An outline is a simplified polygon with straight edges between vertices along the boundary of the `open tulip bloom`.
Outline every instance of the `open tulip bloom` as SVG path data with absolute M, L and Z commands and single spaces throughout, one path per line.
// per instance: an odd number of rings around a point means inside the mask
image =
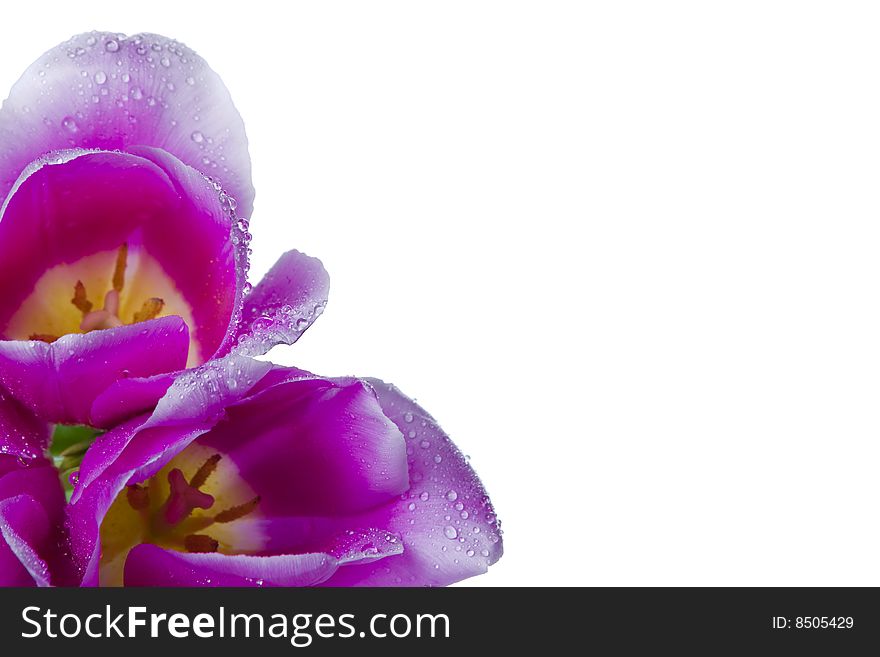
M 392 386 L 373 379 L 331 379 L 253 359 L 278 344 L 293 344 L 324 310 L 330 281 L 319 260 L 289 250 L 254 288 L 247 284 L 250 218 L 254 196 L 244 124 L 221 80 L 198 55 L 178 42 L 154 35 L 133 36 L 95 32 L 76 37 L 46 53 L 24 73 L 0 111 L 0 586 L 165 586 L 446 585 L 483 572 L 502 555 L 501 533 L 491 503 L 470 465 L 430 415 Z

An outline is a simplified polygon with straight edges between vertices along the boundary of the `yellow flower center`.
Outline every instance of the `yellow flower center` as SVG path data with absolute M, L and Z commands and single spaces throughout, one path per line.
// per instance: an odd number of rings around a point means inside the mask
M 210 449 L 197 445 L 191 445 L 144 484 L 128 486 L 115 500 L 102 523 L 100 531 L 102 548 L 100 571 L 100 584 L 108 586 L 122 586 L 125 559 L 131 548 L 140 543 L 149 543 L 168 549 L 190 552 L 218 552 L 226 554 L 256 553 L 266 544 L 259 528 L 259 497 L 242 479 L 230 460 Z
M 50 343 L 67 334 L 88 332 L 133 324 L 168 315 L 179 315 L 192 330 L 194 325 L 191 308 L 159 264 L 143 249 L 130 253 L 126 243 L 117 250 L 97 253 L 70 264 L 64 263 L 51 268 L 38 281 L 33 291 L 11 318 L 5 330 L 7 338 L 15 340 L 38 340 Z M 197 340 L 191 335 L 187 367 L 201 363 Z

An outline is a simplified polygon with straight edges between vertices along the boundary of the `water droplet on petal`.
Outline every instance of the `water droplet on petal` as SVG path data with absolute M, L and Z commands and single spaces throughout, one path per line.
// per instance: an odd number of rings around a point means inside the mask
M 109 52 L 113 53 L 119 51 L 119 43 L 113 39 L 109 39 L 105 44 L 105 49 Z
M 204 140 L 204 135 L 199 131 L 195 131 L 191 134 L 191 138 L 193 142 L 198 143 L 202 143 Z
M 75 120 L 71 116 L 67 116 L 62 119 L 61 125 L 64 129 L 70 133 L 74 133 L 78 132 L 78 126 Z
M 456 491 L 454 490 L 450 490 L 447 494 L 446 496 L 447 500 L 453 502 L 457 499 L 458 495 Z
M 456 529 L 450 525 L 449 525 L 444 528 L 444 534 L 448 539 L 453 540 L 457 538 L 458 534 Z
M 106 83 L 107 79 L 106 73 L 102 71 L 95 72 L 94 78 L 95 82 L 100 85 Z

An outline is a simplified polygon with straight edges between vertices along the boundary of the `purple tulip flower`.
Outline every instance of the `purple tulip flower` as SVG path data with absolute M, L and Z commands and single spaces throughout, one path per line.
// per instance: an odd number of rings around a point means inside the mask
M 323 311 L 330 283 L 321 263 L 296 251 L 287 252 L 255 288 L 246 286 L 249 238 L 246 220 L 254 203 L 244 125 L 219 79 L 198 56 L 180 44 L 154 35 L 126 36 L 97 32 L 77 37 L 44 55 L 25 73 L 0 111 L 0 394 L 0 585 L 445 585 L 482 572 L 502 555 L 501 533 L 488 497 L 467 461 L 427 413 L 393 387 L 376 380 L 324 378 L 252 359 L 279 343 L 293 344 Z M 78 453 L 71 502 L 67 505 L 57 469 L 48 457 L 50 422 L 110 429 Z
M 125 36 L 95 32 L 81 35 L 46 53 L 25 72 L 0 111 L 0 340 L 0 384 L 40 417 L 55 422 L 99 425 L 108 419 L 92 417 L 92 403 L 110 387 L 124 379 L 160 375 L 196 365 L 229 352 L 256 321 L 273 325 L 276 341 L 294 340 L 316 312 L 314 303 L 304 317 L 297 308 L 280 317 L 281 299 L 265 292 L 245 298 L 248 245 L 247 222 L 254 201 L 244 125 L 219 77 L 195 53 L 179 43 L 154 35 Z M 281 260 L 273 275 L 276 280 L 286 277 L 289 258 Z M 249 349 L 258 354 L 258 340 Z
M 180 375 L 151 413 L 131 420 L 98 439 L 84 458 L 70 508 L 69 532 L 83 585 L 173 586 L 446 585 L 483 572 L 502 554 L 500 530 L 491 504 L 476 474 L 432 417 L 394 387 L 376 380 L 322 378 L 300 371 L 233 355 Z

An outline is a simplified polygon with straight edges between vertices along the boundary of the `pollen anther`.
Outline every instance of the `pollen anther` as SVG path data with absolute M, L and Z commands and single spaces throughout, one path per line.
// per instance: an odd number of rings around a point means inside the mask
M 149 507 L 149 493 L 148 488 L 136 484 L 127 487 L 126 493 L 128 502 L 131 507 L 136 510 L 143 510 Z
M 187 551 L 191 553 L 216 553 L 219 547 L 219 542 L 208 535 L 200 534 L 191 534 L 184 537 L 184 546 Z
M 260 501 L 260 495 L 243 504 L 225 510 L 219 513 L 214 516 L 214 521 L 220 523 L 226 523 L 234 521 L 246 516 L 254 511 L 257 507 Z

